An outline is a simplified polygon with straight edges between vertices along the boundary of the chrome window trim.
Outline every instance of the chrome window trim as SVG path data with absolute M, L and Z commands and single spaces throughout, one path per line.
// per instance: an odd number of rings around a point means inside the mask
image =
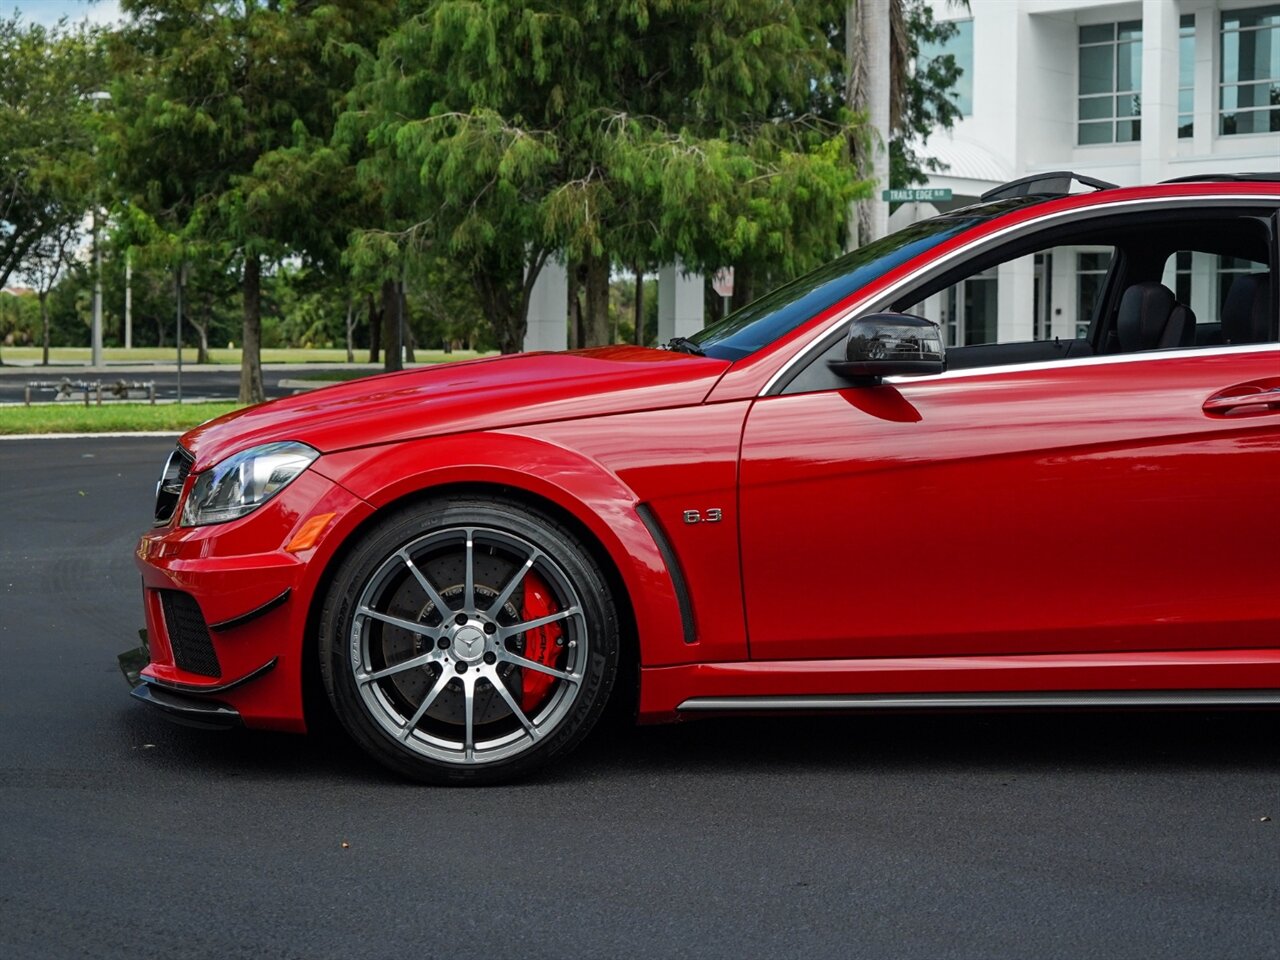
M 1038 361 L 1014 364 L 1001 364 L 969 368 L 932 375 L 886 377 L 885 382 L 900 384 L 913 384 L 996 374 L 1055 369 L 1061 369 L 1065 366 L 1098 366 L 1112 364 L 1168 361 L 1193 357 L 1216 356 L 1246 353 L 1280 352 L 1280 342 L 1266 342 L 1251 344 L 1217 345 L 1208 347 L 1174 348 L 1142 352 Z
M 765 397 L 781 391 L 781 382 L 788 379 L 794 368 L 813 359 L 813 354 L 825 349 L 830 335 L 862 314 L 886 307 L 903 290 L 952 265 L 956 261 L 999 245 L 1013 235 L 1056 223 L 1091 219 L 1134 208 L 1167 206 L 1175 209 L 1182 207 L 1200 208 L 1207 204 L 1243 205 L 1280 204 L 1280 192 L 1272 193 L 1200 195 L 1149 198 L 1101 203 L 1097 205 L 1054 212 L 1032 220 L 1010 225 L 958 248 L 931 262 L 925 271 L 905 277 L 876 296 L 863 298 L 821 326 L 768 380 L 756 396 Z M 1103 357 L 1083 357 L 1037 363 L 977 368 L 971 370 L 1008 370 L 1013 367 L 1038 368 L 1048 365 L 1076 364 L 1090 360 L 1107 361 L 1123 355 L 1110 355 Z M 1184 356 L 1193 351 L 1177 350 L 1175 355 Z M 913 383 L 936 377 L 924 378 L 909 378 Z M 1145 356 L 1131 355 L 1136 359 L 1149 359 Z M 956 376 L 972 371 L 956 371 Z M 1273 237 L 1273 244 L 1280 242 L 1280 238 Z

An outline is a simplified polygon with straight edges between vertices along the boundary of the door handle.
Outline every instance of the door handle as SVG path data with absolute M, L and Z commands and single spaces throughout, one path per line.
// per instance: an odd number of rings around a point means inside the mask
M 1280 412 L 1280 386 L 1266 386 L 1255 384 L 1245 384 L 1232 387 L 1213 395 L 1204 402 L 1202 408 L 1208 414 L 1224 415 L 1233 410 L 1248 410 L 1254 413 Z

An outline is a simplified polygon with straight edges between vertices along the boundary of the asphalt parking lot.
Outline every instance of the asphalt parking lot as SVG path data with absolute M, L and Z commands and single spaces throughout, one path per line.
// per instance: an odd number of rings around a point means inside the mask
M 681 956 L 729 957 L 1259 957 L 1280 955 L 1280 715 L 1270 713 L 1079 714 L 710 721 L 599 736 L 554 771 L 519 786 L 478 790 L 426 788 L 399 782 L 340 741 L 248 733 L 209 733 L 173 726 L 129 698 L 114 655 L 135 642 L 142 606 L 130 549 L 149 519 L 154 483 L 172 439 L 0 440 L 0 957 L 247 958 Z

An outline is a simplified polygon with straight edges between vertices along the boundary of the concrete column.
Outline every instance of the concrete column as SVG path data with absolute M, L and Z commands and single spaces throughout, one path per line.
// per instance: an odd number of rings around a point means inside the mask
M 531 293 L 527 327 L 523 347 L 525 351 L 551 351 L 564 350 L 567 346 L 568 289 L 566 268 L 562 262 L 549 259 L 542 267 Z
M 701 275 L 685 272 L 682 263 L 678 262 L 660 267 L 658 274 L 658 342 L 663 345 L 674 336 L 689 336 L 704 328 L 704 281 Z
M 998 285 L 997 292 L 998 314 L 997 338 L 1000 343 L 1029 341 L 1034 339 L 1034 254 L 999 264 L 997 269 Z
M 1061 340 L 1072 340 L 1076 338 L 1077 307 L 1077 264 L 1075 248 L 1059 247 L 1053 249 L 1052 270 L 1052 298 L 1050 307 L 1052 336 Z
M 1166 174 L 1167 159 L 1174 155 L 1177 141 L 1178 95 L 1178 52 L 1179 6 L 1166 0 L 1143 0 L 1142 25 L 1141 165 L 1141 183 L 1153 183 L 1168 178 Z
M 1195 14 L 1195 58 L 1193 99 L 1194 123 L 1192 142 L 1194 155 L 1200 157 L 1211 156 L 1216 130 L 1216 105 L 1218 94 L 1218 77 L 1216 63 L 1219 45 L 1216 11 L 1212 6 L 1202 6 L 1184 11 Z
M 1195 314 L 1199 322 L 1210 322 L 1219 319 L 1218 298 L 1219 294 L 1216 278 L 1217 257 L 1212 254 L 1193 252 L 1192 259 L 1191 301 L 1188 305 Z

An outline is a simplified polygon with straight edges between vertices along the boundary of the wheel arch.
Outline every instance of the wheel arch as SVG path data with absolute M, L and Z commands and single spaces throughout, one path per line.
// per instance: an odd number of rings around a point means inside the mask
M 568 528 L 590 550 L 604 572 L 617 604 L 623 650 L 616 688 L 620 693 L 613 711 L 635 711 L 641 666 L 689 661 L 688 645 L 684 642 L 680 606 L 673 579 L 660 550 L 637 511 L 637 496 L 615 475 L 585 456 L 529 437 L 500 434 L 449 438 L 347 452 L 323 458 L 316 466 L 374 508 L 344 535 L 313 582 L 302 641 L 303 695 L 309 727 L 329 710 L 319 675 L 316 654 L 321 608 L 336 571 L 370 528 L 390 512 L 411 504 L 466 494 L 497 496 L 538 509 Z

